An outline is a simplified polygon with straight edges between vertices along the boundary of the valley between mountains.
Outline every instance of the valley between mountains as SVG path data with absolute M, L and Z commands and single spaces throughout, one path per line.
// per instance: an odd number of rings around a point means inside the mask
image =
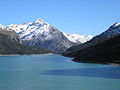
M 6 26 L 5 26 L 1 24 L 0 27 L 0 45 L 1 51 L 0 49 L 0 54 L 34 54 L 49 53 L 53 53 L 62 54 L 63 56 L 72 57 L 74 58 L 74 61 L 82 62 L 107 63 L 120 63 L 120 42 L 119 44 L 120 36 L 120 23 L 118 23 L 118 22 L 109 27 L 107 30 L 100 34 L 93 37 L 92 35 L 84 36 L 85 35 L 72 34 L 68 34 L 59 30 L 58 29 L 47 22 L 39 18 L 33 22 L 26 23 L 20 24 L 13 24 Z
M 55 27 L 43 20 L 39 18 L 37 19 L 33 22 L 26 23 L 20 24 L 12 24 L 5 27 L 6 26 L 1 25 L 1 28 L 7 31 L 14 31 L 18 34 L 20 39 L 20 43 L 27 46 L 31 46 L 35 47 L 44 48 L 52 51 L 56 53 L 62 53 L 72 46 L 83 43 L 90 40 L 94 36 L 90 35 L 86 36 L 74 34 L 67 34 L 63 32 L 62 32 Z

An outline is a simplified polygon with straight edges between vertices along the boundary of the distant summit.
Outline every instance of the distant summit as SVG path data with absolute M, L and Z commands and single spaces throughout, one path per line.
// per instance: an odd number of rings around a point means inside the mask
M 63 33 L 69 40 L 75 43 L 82 44 L 80 43 L 84 43 L 92 39 L 94 37 L 91 35 L 86 36 L 82 35 L 74 34 L 69 34 Z

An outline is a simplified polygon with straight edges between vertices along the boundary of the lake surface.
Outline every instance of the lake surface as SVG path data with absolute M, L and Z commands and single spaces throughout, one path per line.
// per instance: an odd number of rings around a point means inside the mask
M 84 63 L 70 62 L 71 58 L 67 58 L 62 56 L 56 55 L 51 55 L 39 55 L 19 56 L 0 56 L 0 90 L 120 90 L 120 67 L 118 66 L 107 65 L 101 64 L 92 64 Z

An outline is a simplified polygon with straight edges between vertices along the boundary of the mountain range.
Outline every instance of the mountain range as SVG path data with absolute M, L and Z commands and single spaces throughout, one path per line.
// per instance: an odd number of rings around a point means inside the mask
M 51 51 L 55 53 L 62 53 L 63 56 L 72 57 L 74 57 L 74 61 L 86 62 L 103 63 L 120 63 L 120 41 L 119 43 L 120 37 L 120 23 L 118 23 L 118 22 L 109 27 L 107 30 L 100 34 L 94 37 L 91 35 L 86 36 L 82 35 L 74 34 L 67 34 L 58 30 L 58 29 L 41 19 L 40 18 L 36 20 L 36 21 L 28 23 L 18 24 L 13 24 L 6 26 L 6 27 L 0 24 L 0 54 L 33 54 L 50 53 Z
M 43 48 L 50 50 L 56 53 L 62 53 L 68 49 L 69 48 L 75 45 L 83 43 L 90 40 L 94 36 L 90 35 L 86 36 L 74 34 L 67 34 L 58 30 L 58 29 L 53 26 L 45 21 L 39 18 L 33 22 L 26 23 L 20 24 L 12 24 L 5 27 L 6 26 L 0 25 L 0 27 L 4 29 L 4 28 L 8 30 L 9 31 L 14 31 L 19 35 L 20 39 L 20 41 L 23 45 L 32 46 Z

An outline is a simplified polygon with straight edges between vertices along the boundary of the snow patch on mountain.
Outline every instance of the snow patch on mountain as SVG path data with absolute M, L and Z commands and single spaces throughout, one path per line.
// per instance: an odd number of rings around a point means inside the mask
M 12 24 L 8 26 L 7 25 L 7 30 L 10 30 L 11 29 L 16 31 L 19 35 L 21 39 L 31 39 L 36 36 L 37 38 L 38 36 L 37 35 L 41 36 L 39 35 L 42 34 L 44 38 L 46 35 L 46 37 L 50 37 L 47 35 L 49 35 L 51 26 L 49 25 L 51 24 L 49 24 L 43 20 L 39 18 L 40 19 L 38 19 L 33 23 L 27 23 L 16 25 L 18 24 Z
M 116 23 L 112 25 L 112 27 L 116 27 L 120 25 L 119 21 L 118 23 L 117 21 Z
M 110 26 L 108 30 L 107 30 L 101 34 L 99 35 L 102 37 L 108 38 L 108 39 L 118 35 L 120 35 L 120 22 L 119 24 L 118 22 Z
M 5 26 L 1 24 L 0 23 L 0 28 L 3 29 L 5 29 Z
M 92 39 L 94 37 L 92 35 L 84 36 L 85 35 L 73 34 L 69 34 L 63 33 L 69 40 L 75 43 L 84 43 Z

